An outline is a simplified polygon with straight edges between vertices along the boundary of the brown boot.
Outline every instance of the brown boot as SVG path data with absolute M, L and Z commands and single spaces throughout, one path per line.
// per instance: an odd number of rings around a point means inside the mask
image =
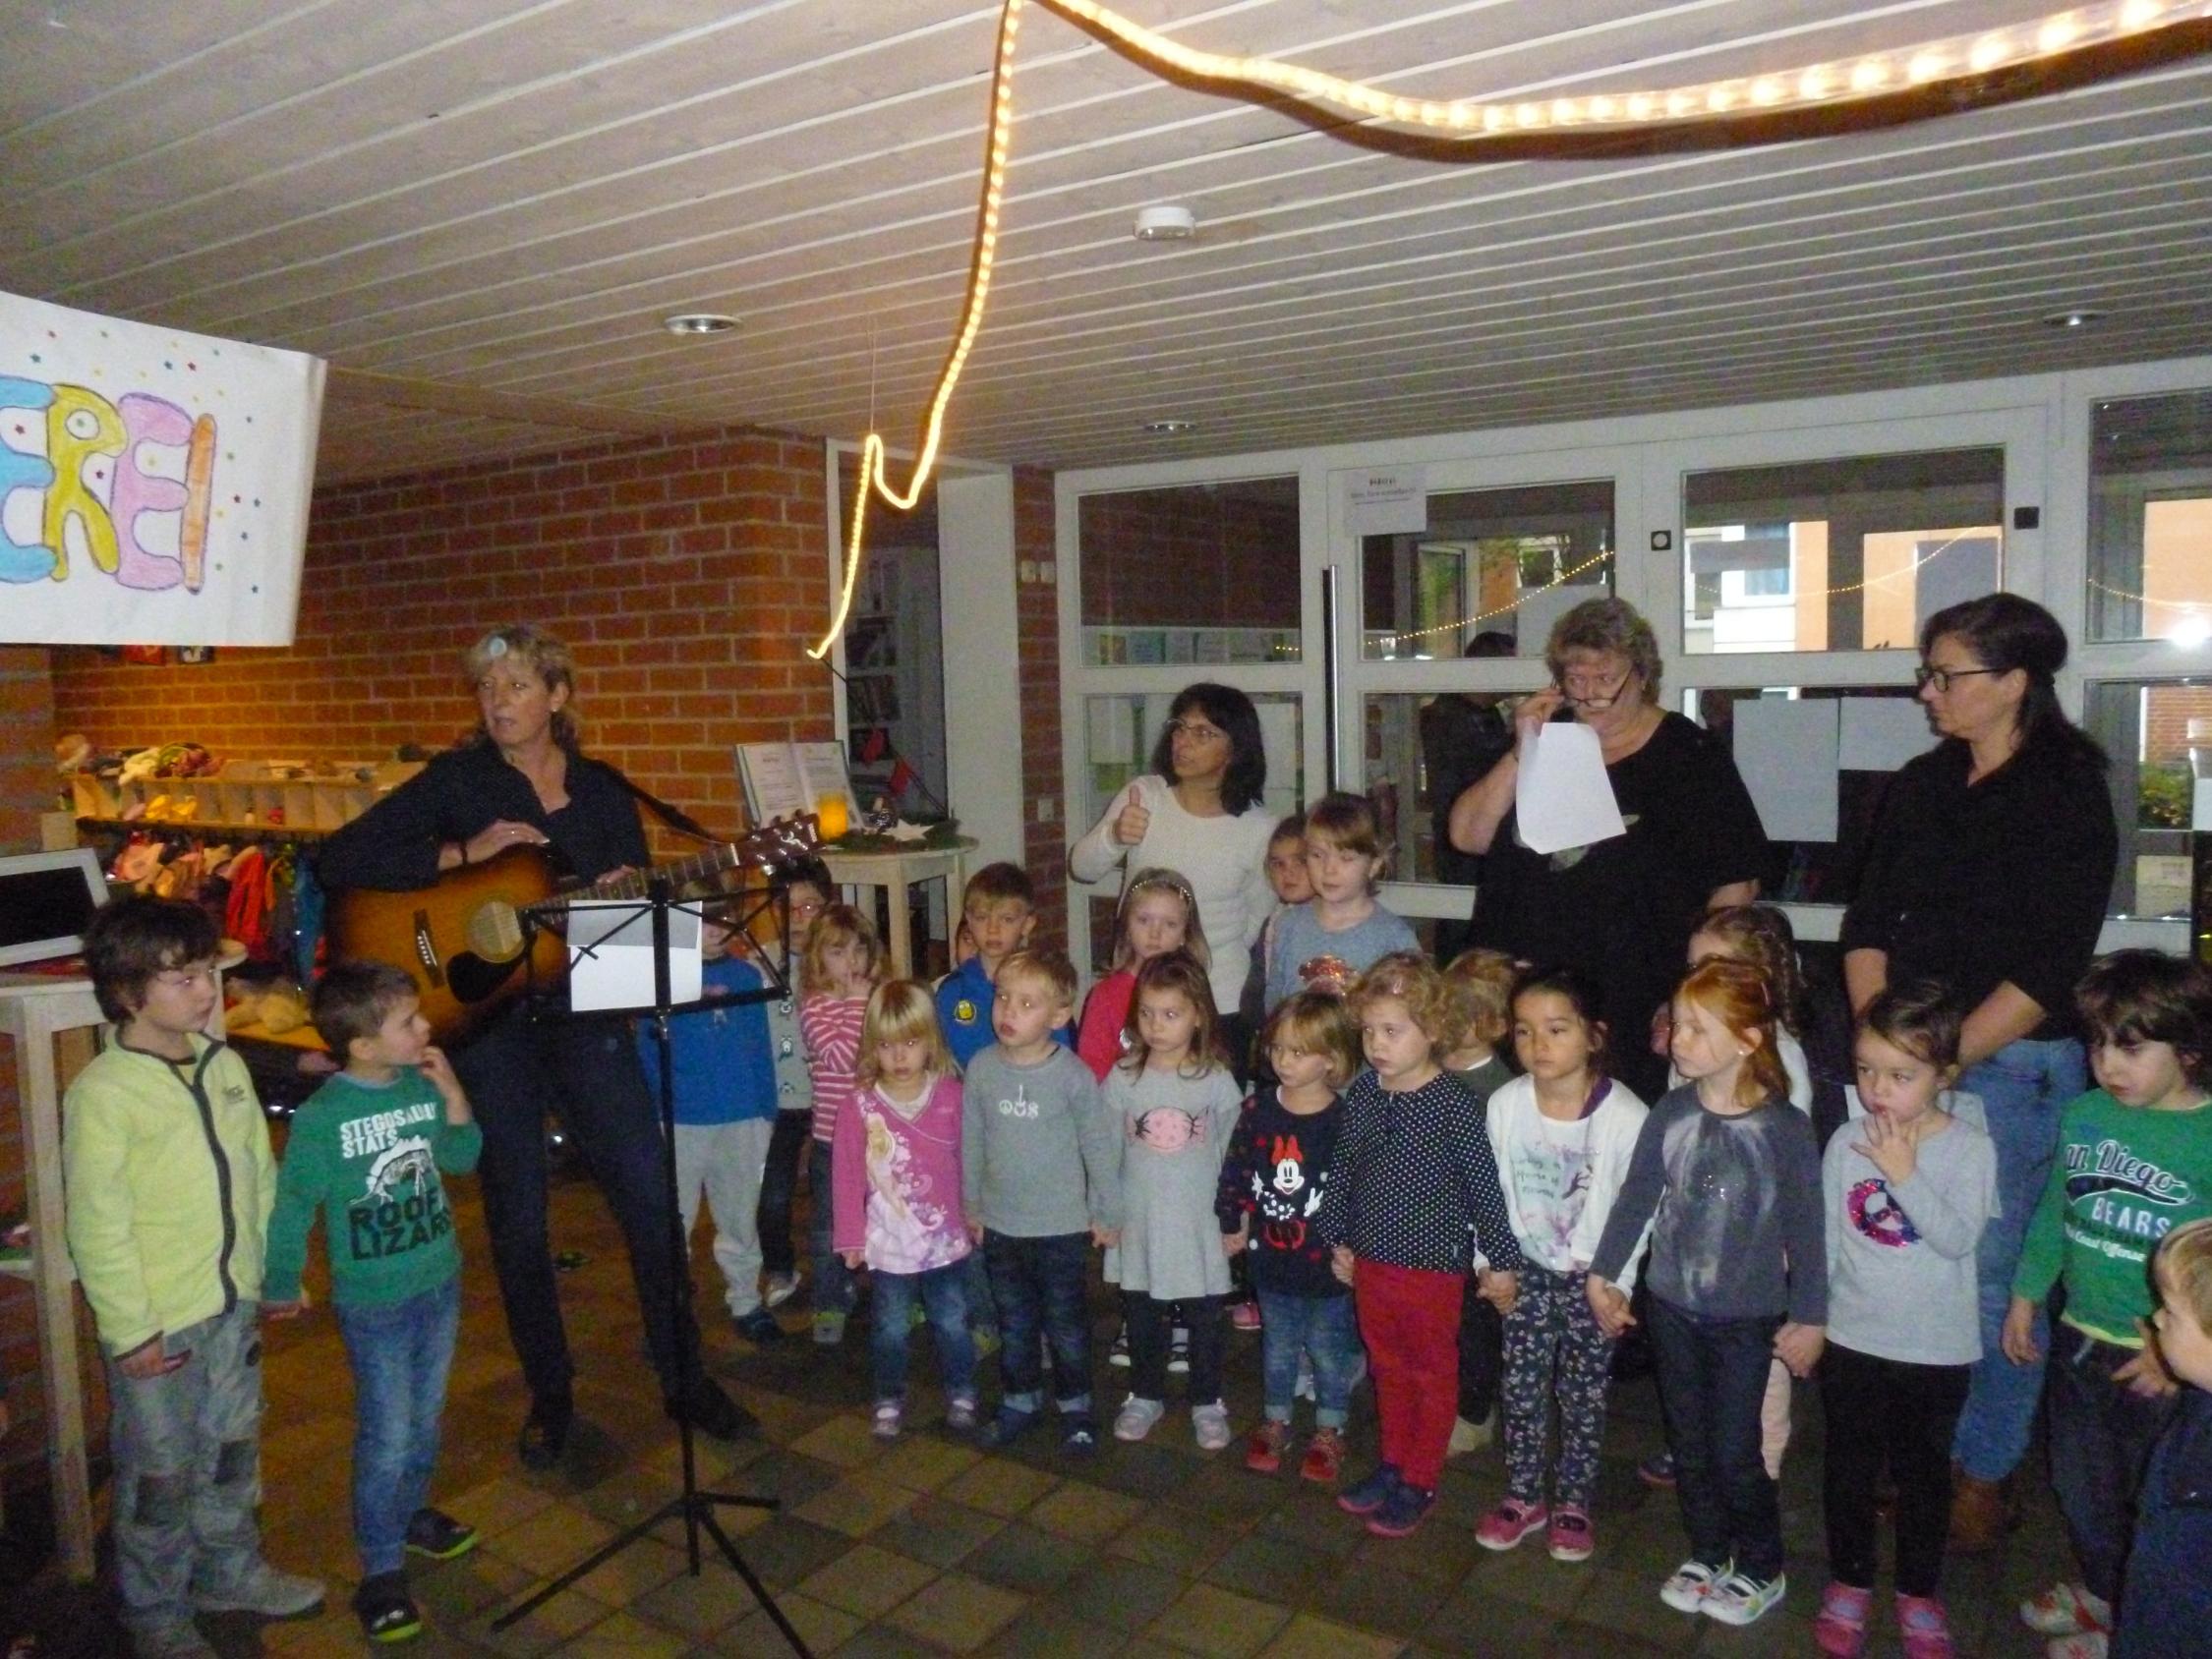
M 1985 1553 L 1997 1547 L 2008 1529 L 2008 1514 L 2005 1483 L 1982 1480 L 1960 1473 L 1955 1476 L 1950 1526 L 1949 1549 L 1959 1554 Z

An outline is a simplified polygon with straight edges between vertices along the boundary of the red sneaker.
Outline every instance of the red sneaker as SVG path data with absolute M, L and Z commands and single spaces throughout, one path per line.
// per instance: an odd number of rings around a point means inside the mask
M 1245 1460 L 1247 1468 L 1254 1472 L 1272 1474 L 1279 1470 L 1283 1452 L 1289 1438 L 1289 1424 L 1269 1418 L 1253 1430 L 1248 1440 Z
M 1333 1487 L 1340 1478 L 1345 1447 L 1341 1432 L 1333 1428 L 1321 1428 L 1316 1430 L 1308 1445 L 1300 1469 L 1301 1476 L 1306 1480 Z

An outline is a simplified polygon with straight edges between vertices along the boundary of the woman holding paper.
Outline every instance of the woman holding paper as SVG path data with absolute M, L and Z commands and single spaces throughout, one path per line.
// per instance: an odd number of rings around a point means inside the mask
M 1856 1011 L 1890 984 L 1926 976 L 1947 983 L 1964 1012 L 1956 1088 L 1980 1097 L 1997 1157 L 2000 1209 L 1978 1244 L 1983 1349 L 1953 1440 L 1961 1473 L 1953 1494 L 1952 1548 L 1992 1548 L 2008 1519 L 2003 1483 L 2025 1455 L 2041 1390 L 2042 1364 L 2014 1365 L 2002 1354 L 1999 1339 L 2028 1222 L 2057 1153 L 2062 1109 L 2090 1086 L 2072 994 L 2096 949 L 2119 853 L 2104 753 L 2062 713 L 2054 685 L 2069 647 L 2059 621 L 2034 601 L 2000 592 L 1939 610 L 1922 628 L 1919 693 L 1943 741 L 1899 770 L 1892 780 L 1841 937 L 1845 981 Z
M 1690 935 L 1708 909 L 1754 899 L 1768 848 L 1755 809 L 1723 742 L 1658 703 L 1662 663 L 1652 628 L 1632 606 L 1616 599 L 1598 599 L 1570 609 L 1553 628 L 1544 655 L 1555 683 L 1526 699 L 1516 712 L 1517 747 L 1452 804 L 1448 830 L 1455 849 L 1486 857 L 1469 940 L 1536 964 L 1579 968 L 1601 985 L 1612 1073 L 1641 1097 L 1655 1100 L 1666 1090 L 1665 1060 L 1652 1053 L 1645 1034 L 1678 978 Z M 1581 730 L 1545 741 L 1543 832 L 1523 834 L 1516 806 L 1523 765 L 1546 725 L 1565 715 Z M 1614 831 L 1585 756 L 1579 769 L 1574 751 L 1593 740 L 1621 829 Z
M 450 1055 L 485 1135 L 479 1170 L 494 1259 L 509 1332 L 532 1399 L 517 1450 L 527 1466 L 546 1468 L 559 1459 L 572 1423 L 572 1364 L 558 1304 L 548 1228 L 547 1107 L 552 1106 L 595 1176 L 624 1231 L 647 1342 L 669 1410 L 725 1439 L 746 1424 L 745 1415 L 699 1366 L 700 1344 L 679 1294 L 669 1248 L 672 1227 L 661 1159 L 659 1119 L 626 1019 L 589 1016 L 531 1017 L 519 999 Z M 461 664 L 481 715 L 476 731 L 322 843 L 318 872 L 326 887 L 410 891 L 430 887 L 445 872 L 495 859 L 517 845 L 545 846 L 574 877 L 590 882 L 649 861 L 636 800 L 618 770 L 582 754 L 574 716 L 574 660 L 562 642 L 526 624 L 495 628 L 470 649 Z
M 1070 849 L 1070 870 L 1077 881 L 1094 884 L 1122 864 L 1127 872 L 1157 866 L 1178 872 L 1191 887 L 1211 957 L 1209 977 L 1217 1008 L 1234 1020 L 1256 943 L 1275 902 L 1264 865 L 1273 822 L 1263 803 L 1266 763 L 1257 712 L 1249 696 L 1234 687 L 1199 681 L 1177 694 L 1151 759 L 1151 770 L 1116 794 L 1101 820 Z M 1241 1067 L 1249 1032 L 1226 1029 L 1229 1051 Z

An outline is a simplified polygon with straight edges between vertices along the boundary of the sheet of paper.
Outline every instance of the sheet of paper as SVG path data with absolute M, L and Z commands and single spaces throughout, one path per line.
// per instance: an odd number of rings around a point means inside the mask
M 752 822 L 760 824 L 812 811 L 814 803 L 806 789 L 793 746 L 786 742 L 739 744 L 738 761 Z
M 1838 719 L 1836 699 L 1753 698 L 1735 703 L 1733 720 L 1734 759 L 1770 840 L 1834 842 L 1838 822 Z
M 1301 759 L 1299 751 L 1299 706 L 1294 703 L 1261 702 L 1256 705 L 1268 776 L 1272 778 L 1292 778 L 1299 775 Z
M 1133 763 L 1136 757 L 1130 710 L 1120 698 L 1086 698 L 1087 761 L 1092 767 Z
M 1532 850 L 1543 854 L 1592 844 L 1626 832 L 1604 766 L 1599 736 L 1581 723 L 1555 722 L 1543 725 L 1533 738 L 1523 738 L 1516 787 L 1516 820 L 1520 839 Z
M 855 805 L 843 745 L 833 740 L 794 744 L 800 778 L 805 794 L 805 811 L 815 810 L 824 795 L 840 795 L 845 800 L 849 815 Z
M 1426 530 L 1427 508 L 1425 467 L 1413 466 L 1366 469 L 1352 477 L 1346 492 L 1348 530 L 1355 535 L 1420 534 Z
M 640 900 L 581 900 L 569 905 L 567 931 L 571 1006 L 577 1011 L 649 1007 L 655 1001 L 652 906 Z M 696 909 L 675 906 L 669 913 L 670 1005 L 699 1001 L 703 992 L 700 915 Z
M 1934 746 L 1938 740 L 1930 725 L 1926 708 L 1914 698 L 1841 698 L 1838 766 L 1843 771 L 1892 772 Z

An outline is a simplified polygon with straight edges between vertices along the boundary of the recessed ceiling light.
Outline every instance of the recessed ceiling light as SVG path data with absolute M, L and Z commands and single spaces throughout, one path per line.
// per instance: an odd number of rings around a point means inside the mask
M 2061 329 L 2076 329 L 2089 326 L 2104 320 L 2107 314 L 2094 310 L 2081 309 L 2059 312 L 2047 315 L 2041 320 L 2048 326 Z
M 1160 204 L 1144 207 L 1138 211 L 1134 228 L 1135 238 L 1146 241 L 1171 241 L 1188 240 L 1195 235 L 1195 217 L 1190 208 L 1176 204 Z
M 1194 431 L 1197 424 L 1193 420 L 1178 418 L 1170 418 L 1145 422 L 1142 429 L 1145 432 L 1156 435 L 1178 435 Z
M 662 320 L 662 325 L 667 331 L 679 336 L 699 336 L 719 334 L 736 329 L 740 325 L 736 317 L 721 314 L 687 313 L 669 315 Z

